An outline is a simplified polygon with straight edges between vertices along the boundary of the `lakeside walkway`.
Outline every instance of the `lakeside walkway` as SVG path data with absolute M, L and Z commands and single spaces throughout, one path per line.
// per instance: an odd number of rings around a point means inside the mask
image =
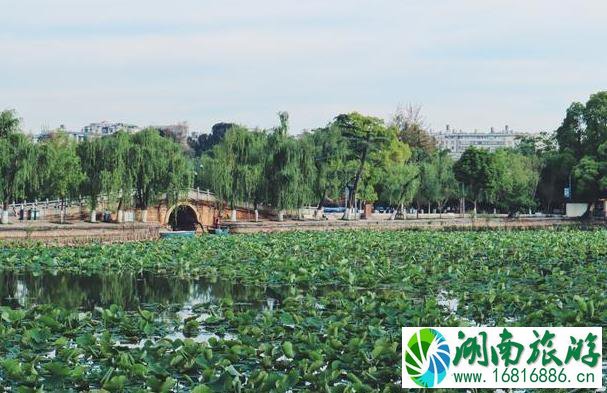
M 158 239 L 161 226 L 156 223 L 145 223 L 133 222 L 120 224 L 116 223 L 92 223 L 80 221 L 73 221 L 62 224 L 53 222 L 41 221 L 20 221 L 0 226 L 0 242 L 16 243 L 33 242 L 38 242 L 46 244 L 63 245 L 82 244 L 98 242 L 105 243 L 148 240 Z

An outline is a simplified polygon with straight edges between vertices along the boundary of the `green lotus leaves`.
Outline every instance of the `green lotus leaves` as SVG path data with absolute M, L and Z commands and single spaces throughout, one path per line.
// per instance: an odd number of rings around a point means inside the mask
M 268 391 L 399 392 L 401 326 L 459 326 L 473 324 L 512 326 L 580 325 L 607 326 L 607 231 L 562 230 L 474 232 L 412 231 L 382 232 L 370 231 L 308 232 L 204 237 L 194 239 L 76 247 L 47 247 L 34 245 L 0 249 L 3 272 L 41 275 L 63 273 L 85 276 L 93 274 L 117 275 L 130 273 L 176 280 L 205 277 L 211 282 L 221 280 L 232 284 L 209 299 L 190 299 L 157 303 L 135 302 L 132 308 L 116 305 L 84 309 L 50 301 L 0 306 L 0 379 L 2 386 L 13 391 L 182 392 Z M 257 288 L 263 303 L 243 303 L 237 293 L 245 288 Z M 111 282 L 119 294 L 122 282 L 117 278 Z M 271 292 L 272 304 L 264 302 Z M 74 288 L 61 288 L 69 295 Z

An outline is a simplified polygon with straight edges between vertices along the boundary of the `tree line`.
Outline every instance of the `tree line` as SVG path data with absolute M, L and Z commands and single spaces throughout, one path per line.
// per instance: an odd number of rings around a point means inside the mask
M 353 218 L 358 203 L 377 203 L 394 207 L 393 218 L 404 218 L 406 207 L 416 206 L 417 210 L 434 208 L 441 214 L 449 202 L 457 203 L 462 198 L 470 199 L 476 208 L 478 202 L 488 203 L 503 211 L 512 212 L 535 206 L 535 197 L 539 176 L 539 164 L 537 158 L 515 149 L 503 149 L 494 153 L 470 147 L 456 163 L 446 151 L 438 149 L 435 141 L 425 128 L 415 108 L 400 108 L 389 122 L 375 117 L 354 113 L 339 115 L 328 125 L 295 136 L 288 134 L 288 113 L 279 112 L 279 125 L 270 130 L 252 130 L 240 125 L 221 127 L 221 137 L 205 136 L 204 142 L 215 140 L 211 146 L 205 146 L 198 159 L 199 172 L 195 182 L 198 186 L 210 189 L 233 210 L 241 202 L 273 207 L 281 220 L 285 210 L 296 210 L 303 206 L 315 206 L 319 215 L 325 203 L 342 204 L 346 207 L 344 218 Z
M 604 194 L 607 184 L 607 91 L 592 95 L 586 104 L 574 103 L 568 108 L 561 126 L 552 133 L 542 133 L 522 138 L 515 148 L 504 148 L 493 152 L 471 147 L 455 162 L 446 151 L 439 149 L 416 107 L 399 108 L 389 121 L 355 112 L 338 115 L 327 125 L 296 135 L 289 133 L 289 113 L 279 112 L 276 126 L 270 129 L 251 129 L 239 124 L 221 123 L 214 126 L 212 132 L 191 140 L 188 150 L 150 128 L 135 134 L 121 133 L 76 144 L 60 133 L 42 143 L 35 144 L 19 130 L 19 121 L 13 111 L 0 112 L 0 190 L 4 211 L 12 201 L 52 198 L 65 199 L 79 194 L 88 196 L 93 210 L 100 195 L 114 196 L 120 209 L 133 207 L 144 210 L 162 195 L 176 199 L 180 191 L 193 185 L 210 190 L 223 202 L 219 207 L 233 210 L 241 203 L 273 209 L 281 220 L 287 210 L 293 212 L 304 206 L 315 206 L 319 215 L 326 203 L 346 205 L 344 218 L 353 218 L 356 207 L 365 202 L 391 206 L 395 210 L 393 218 L 404 218 L 407 207 L 443 212 L 447 206 L 462 209 L 468 204 L 475 213 L 479 209 L 513 214 L 530 209 L 539 209 L 549 212 L 570 200 L 588 203 L 589 207 Z
M 193 178 L 192 162 L 182 152 L 181 147 L 169 139 L 161 137 L 156 129 L 148 129 L 132 134 L 121 132 L 106 137 L 90 139 L 78 143 L 70 139 L 67 134 L 59 132 L 51 135 L 43 141 L 37 143 L 20 131 L 19 119 L 13 111 L 2 111 L 0 115 L 0 196 L 2 203 L 2 222 L 7 223 L 9 203 L 26 200 L 30 201 L 59 198 L 62 202 L 61 217 L 63 221 L 65 199 L 85 196 L 89 202 L 93 221 L 100 196 L 117 204 L 118 216 L 127 208 L 141 208 L 144 222 L 148 206 L 163 194 L 170 199 L 176 199 L 180 191 L 190 186 Z
M 288 114 L 280 113 L 278 126 L 270 130 L 252 130 L 240 125 L 219 123 L 212 133 L 192 142 L 192 147 L 197 153 L 200 170 L 196 179 L 198 185 L 213 190 L 232 208 L 240 201 L 270 206 L 279 211 L 313 205 L 320 211 L 324 203 L 346 200 L 346 219 L 356 200 L 395 207 L 396 212 L 393 218 L 402 218 L 404 209 L 411 206 L 429 211 L 434 207 L 440 214 L 447 205 L 464 209 L 467 201 L 475 214 L 479 205 L 484 211 L 514 214 L 532 209 L 551 213 L 569 201 L 587 203 L 589 211 L 593 209 L 597 200 L 607 196 L 607 91 L 592 94 L 586 104 L 575 102 L 568 108 L 561 126 L 552 133 L 544 132 L 520 138 L 516 147 L 499 149 L 495 153 L 471 146 L 455 162 L 446 151 L 441 151 L 426 127 L 417 107 L 399 108 L 389 121 L 356 113 L 339 115 L 328 125 L 294 136 L 288 134 Z

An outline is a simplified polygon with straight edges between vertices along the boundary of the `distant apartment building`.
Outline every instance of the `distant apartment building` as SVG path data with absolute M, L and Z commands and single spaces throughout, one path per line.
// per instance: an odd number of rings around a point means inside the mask
M 44 129 L 37 135 L 34 136 L 34 142 L 43 142 L 50 139 L 56 134 L 60 133 L 65 135 L 76 142 L 81 142 L 86 139 L 86 135 L 82 132 L 71 131 L 67 129 L 64 125 L 60 125 L 57 129 L 52 130 Z
M 77 142 L 81 142 L 87 139 L 111 135 L 121 130 L 132 133 L 140 130 L 141 128 L 135 125 L 117 122 L 117 123 L 102 121 L 104 122 L 92 123 L 85 126 L 79 131 L 70 131 L 63 125 L 54 130 L 44 129 L 37 135 L 34 138 L 36 142 L 42 142 L 51 138 L 57 133 L 61 133 L 67 135 L 71 139 Z
M 91 123 L 81 128 L 81 131 L 72 131 L 68 130 L 62 125 L 58 128 L 53 130 L 43 129 L 39 134 L 34 137 L 35 141 L 40 142 L 50 139 L 56 134 L 60 132 L 66 135 L 77 142 L 81 142 L 87 139 L 107 136 L 112 135 L 119 131 L 124 131 L 128 133 L 135 133 L 143 129 L 142 128 L 132 124 L 117 122 L 113 122 L 101 121 L 103 122 Z M 189 131 L 189 126 L 185 121 L 177 124 L 156 126 L 149 127 L 159 131 L 162 136 L 169 137 L 187 147 L 187 142 Z
M 121 130 L 128 132 L 138 132 L 141 128 L 135 125 L 131 124 L 116 122 L 111 122 L 103 121 L 96 123 L 91 123 L 87 125 L 82 128 L 82 133 L 88 137 L 89 136 L 94 137 L 111 135 Z
M 500 148 L 511 148 L 517 145 L 520 137 L 527 135 L 527 133 L 517 132 L 511 129 L 506 125 L 502 131 L 496 131 L 492 126 L 489 132 L 482 132 L 476 131 L 472 132 L 459 130 L 452 130 L 448 124 L 443 131 L 432 133 L 438 144 L 442 149 L 448 149 L 451 155 L 454 159 L 458 159 L 468 147 L 472 146 L 493 151 Z

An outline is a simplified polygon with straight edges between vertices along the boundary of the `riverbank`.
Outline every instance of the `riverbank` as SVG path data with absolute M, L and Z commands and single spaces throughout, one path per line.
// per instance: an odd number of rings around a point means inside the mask
M 267 220 L 251 221 L 223 222 L 222 226 L 227 226 L 232 234 L 245 234 L 298 231 L 329 231 L 354 229 L 386 231 L 395 230 L 464 230 L 519 229 L 542 229 L 579 225 L 579 221 L 561 217 L 526 217 L 514 219 L 503 217 L 446 217 L 442 218 L 430 217 L 402 220 L 391 220 L 383 217 L 363 220 L 346 221 L 333 218 L 326 220 L 289 220 L 281 222 Z M 51 222 L 28 222 L 9 223 L 0 227 L 0 241 L 11 243 L 35 242 L 53 245 L 72 245 L 92 243 L 117 243 L 133 241 L 156 240 L 164 227 L 157 223 L 145 223 L 133 222 L 120 224 L 114 223 L 91 223 L 79 221 L 62 224 Z
M 48 222 L 20 222 L 0 226 L 0 241 L 10 243 L 36 242 L 53 245 L 72 245 L 92 243 L 111 243 L 150 240 L 158 239 L 161 226 L 156 223 L 105 223 L 71 222 L 63 224 Z
M 578 225 L 580 221 L 561 217 L 529 217 L 513 219 L 502 217 L 467 217 L 463 218 L 427 218 L 402 220 L 374 219 L 346 221 L 342 220 L 307 220 L 297 221 L 293 220 L 281 222 L 271 221 L 249 222 L 228 222 L 223 224 L 230 228 L 230 233 L 284 232 L 289 231 L 326 231 L 352 229 L 389 230 L 424 229 L 462 230 L 471 229 L 520 229 L 549 228 Z

